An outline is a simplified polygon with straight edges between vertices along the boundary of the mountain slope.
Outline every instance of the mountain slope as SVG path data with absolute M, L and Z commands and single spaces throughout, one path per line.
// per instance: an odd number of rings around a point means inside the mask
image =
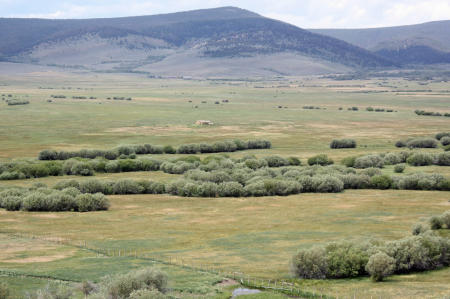
M 390 60 L 405 64 L 421 64 L 444 63 L 450 63 L 450 21 L 438 21 L 421 24 L 404 26 L 364 29 L 312 29 L 311 32 L 321 34 L 340 39 L 371 51 Z
M 221 61 L 233 65 L 232 60 L 240 57 L 241 64 L 259 60 L 252 58 L 264 56 L 266 61 L 280 58 L 293 59 L 292 64 L 297 66 L 298 71 L 292 68 L 289 74 L 305 73 L 300 62 L 314 68 L 318 72 L 342 71 L 349 68 L 372 67 L 385 67 L 395 65 L 392 62 L 366 50 L 337 39 L 313 33 L 282 22 L 266 18 L 248 11 L 232 7 L 219 8 L 162 15 L 118 18 L 74 20 L 18 19 L 0 19 L 0 56 L 5 60 L 43 64 L 61 65 L 98 70 L 119 70 L 138 71 L 145 70 L 155 74 L 156 64 L 165 65 L 164 60 L 181 62 L 179 71 L 172 69 L 175 74 L 183 73 L 183 64 L 192 65 L 191 61 Z M 277 64 L 275 60 L 265 66 L 266 71 Z M 282 69 L 276 69 L 273 73 L 283 73 Z M 179 61 L 180 56 L 188 59 Z

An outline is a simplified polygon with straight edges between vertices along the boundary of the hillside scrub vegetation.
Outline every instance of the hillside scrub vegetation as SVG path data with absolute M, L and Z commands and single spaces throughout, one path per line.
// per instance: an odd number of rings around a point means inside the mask
M 156 154 L 187 154 L 210 153 L 231 152 L 254 149 L 268 149 L 272 147 L 271 142 L 266 140 L 250 140 L 246 141 L 240 140 L 228 140 L 230 141 L 217 142 L 210 144 L 205 143 L 191 144 L 183 144 L 176 148 L 170 145 L 164 146 L 157 146 L 148 144 L 138 145 L 124 145 L 108 150 L 85 149 L 78 151 L 67 152 L 67 151 L 44 150 L 39 153 L 38 158 L 40 160 L 65 160 L 76 157 L 83 158 L 93 159 L 98 157 L 102 157 L 109 160 L 114 160 L 118 158 L 135 154 L 135 155 Z

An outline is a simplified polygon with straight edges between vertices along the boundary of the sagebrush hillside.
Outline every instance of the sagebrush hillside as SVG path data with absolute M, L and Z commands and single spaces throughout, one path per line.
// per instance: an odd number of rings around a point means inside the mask
M 73 20 L 23 19 L 0 19 L 0 59 L 10 61 L 62 66 L 74 68 L 108 71 L 134 71 L 147 72 L 158 75 L 188 75 L 240 73 L 244 75 L 265 74 L 291 74 L 339 72 L 352 68 L 369 67 L 388 67 L 396 64 L 368 51 L 343 41 L 310 32 L 276 20 L 269 19 L 248 11 L 232 7 L 224 7 L 215 9 L 201 10 L 162 15 L 118 18 Z

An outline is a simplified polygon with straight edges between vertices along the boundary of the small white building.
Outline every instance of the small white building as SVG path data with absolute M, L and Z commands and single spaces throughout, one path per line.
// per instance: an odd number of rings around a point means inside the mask
M 209 125 L 213 125 L 215 124 L 211 121 L 207 120 L 197 120 L 195 124 L 198 125 L 204 126 Z

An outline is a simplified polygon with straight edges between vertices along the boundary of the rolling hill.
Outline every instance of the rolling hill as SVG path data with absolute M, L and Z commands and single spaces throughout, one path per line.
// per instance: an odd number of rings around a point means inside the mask
M 314 29 L 309 31 L 340 39 L 371 51 L 392 61 L 402 64 L 421 64 L 450 63 L 450 21 L 442 21 L 430 22 L 421 24 L 404 26 L 364 29 Z
M 191 75 L 198 76 L 206 76 L 236 74 L 243 76 L 253 75 L 296 74 L 315 74 L 346 71 L 357 68 L 389 67 L 397 64 L 367 50 L 338 39 L 311 32 L 286 23 L 264 17 L 249 11 L 233 7 L 218 8 L 161 15 L 117 18 L 63 20 L 0 18 L 0 60 L 7 61 L 38 64 L 101 71 L 147 72 L 156 75 L 179 76 Z

